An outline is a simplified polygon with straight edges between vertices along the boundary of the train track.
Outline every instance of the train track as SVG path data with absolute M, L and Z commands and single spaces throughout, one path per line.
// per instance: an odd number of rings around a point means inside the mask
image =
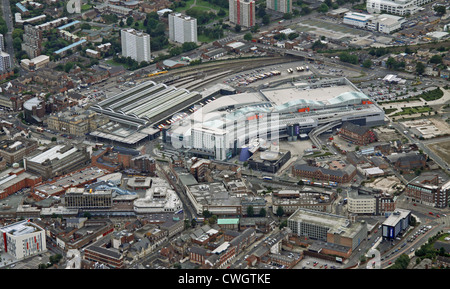
M 196 66 L 183 67 L 175 70 L 172 70 L 165 74 L 151 77 L 145 77 L 140 80 L 141 81 L 151 80 L 155 82 L 164 83 L 168 85 L 185 85 L 191 82 L 207 78 L 207 80 L 199 85 L 195 85 L 195 87 L 199 87 L 217 79 L 225 77 L 232 74 L 247 70 L 251 70 L 264 66 L 268 66 L 291 62 L 295 57 L 280 57 L 276 56 L 273 57 L 241 59 L 237 59 L 222 61 L 216 61 L 210 62 Z M 217 75 L 214 77 L 210 77 L 213 75 Z

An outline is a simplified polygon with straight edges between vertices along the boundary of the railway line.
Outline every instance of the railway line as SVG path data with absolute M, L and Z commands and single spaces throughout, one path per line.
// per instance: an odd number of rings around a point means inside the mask
M 179 86 L 191 90 L 202 86 L 213 81 L 242 71 L 260 68 L 264 66 L 277 65 L 290 62 L 295 60 L 295 57 L 283 57 L 275 56 L 273 57 L 241 59 L 235 59 L 224 61 L 207 63 L 192 67 L 184 67 L 174 70 L 170 70 L 166 73 L 150 77 L 146 76 L 137 81 L 140 82 L 150 80 L 171 85 Z

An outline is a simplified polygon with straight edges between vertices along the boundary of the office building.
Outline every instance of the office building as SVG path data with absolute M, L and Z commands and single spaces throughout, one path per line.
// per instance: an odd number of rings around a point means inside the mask
M 266 0 L 266 8 L 272 10 L 277 11 L 283 13 L 292 13 L 292 0 Z
M 289 217 L 287 221 L 288 226 L 295 235 L 346 247 L 355 250 L 367 236 L 367 224 L 363 222 L 352 222 L 348 219 L 342 216 L 300 208 Z
M 387 14 L 374 15 L 352 12 L 346 12 L 343 18 L 343 23 L 360 28 L 365 29 L 376 31 L 387 34 L 389 34 L 401 29 L 401 25 L 406 21 L 404 17 Z
M 134 60 L 138 62 L 146 61 L 149 62 L 151 61 L 150 35 L 141 31 L 138 31 L 134 29 L 122 29 L 121 34 L 122 56 L 125 57 L 130 57 Z
M 20 63 L 21 67 L 29 71 L 35 71 L 41 68 L 46 66 L 49 62 L 50 61 L 50 57 L 46 55 L 41 55 L 31 59 L 22 59 Z
M 34 152 L 38 147 L 38 142 L 34 140 L 21 137 L 14 139 L 10 139 L 0 141 L 0 156 L 4 158 L 7 164 L 12 165 L 15 163 L 18 163 L 22 161 L 24 157 Z
M 55 177 L 64 175 L 86 166 L 90 162 L 90 157 L 85 146 L 65 145 L 57 145 L 42 151 L 37 151 L 34 155 L 24 158 L 24 166 L 26 170 L 42 176 L 44 180 Z
M 83 136 L 88 133 L 109 122 L 109 118 L 88 110 L 67 110 L 69 111 L 55 113 L 49 116 L 47 121 L 49 129 L 54 130 L 73 135 L 79 136 Z
M 251 0 L 229 0 L 229 19 L 231 23 L 247 28 L 255 25 L 255 1 Z
M 0 228 L 0 232 L 3 234 L 0 242 L 0 249 L 4 252 L 12 256 L 17 260 L 21 260 L 47 251 L 46 242 L 46 234 L 44 229 L 33 223 L 28 220 L 23 220 Z
M 408 183 L 405 189 L 406 196 L 413 202 L 423 204 L 431 207 L 442 208 L 446 208 L 448 204 L 450 189 L 450 181 L 442 183 L 438 174 L 432 173 L 424 173 L 412 180 Z
M 112 207 L 112 190 L 92 190 L 94 189 L 85 190 L 85 188 L 74 188 L 72 187 L 67 190 L 65 194 L 65 207 L 69 209 L 108 209 Z
M 382 237 L 386 239 L 394 239 L 401 233 L 406 232 L 410 225 L 411 211 L 398 209 L 392 213 L 382 224 Z
M 169 25 L 169 38 L 171 41 L 180 42 L 178 43 L 192 42 L 196 43 L 198 39 L 197 38 L 197 19 L 189 16 L 184 15 L 180 13 L 172 13 L 168 15 Z

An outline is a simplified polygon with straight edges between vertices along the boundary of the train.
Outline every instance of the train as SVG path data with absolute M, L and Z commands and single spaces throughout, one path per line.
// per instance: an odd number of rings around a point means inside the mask
M 147 77 L 151 77 L 167 73 L 169 71 L 165 70 L 163 71 L 161 71 L 153 73 L 147 75 Z

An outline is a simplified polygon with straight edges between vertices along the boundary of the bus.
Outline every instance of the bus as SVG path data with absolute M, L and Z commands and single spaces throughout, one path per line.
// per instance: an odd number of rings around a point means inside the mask
M 272 180 L 272 177 L 268 176 L 263 176 L 262 179 L 265 180 Z

